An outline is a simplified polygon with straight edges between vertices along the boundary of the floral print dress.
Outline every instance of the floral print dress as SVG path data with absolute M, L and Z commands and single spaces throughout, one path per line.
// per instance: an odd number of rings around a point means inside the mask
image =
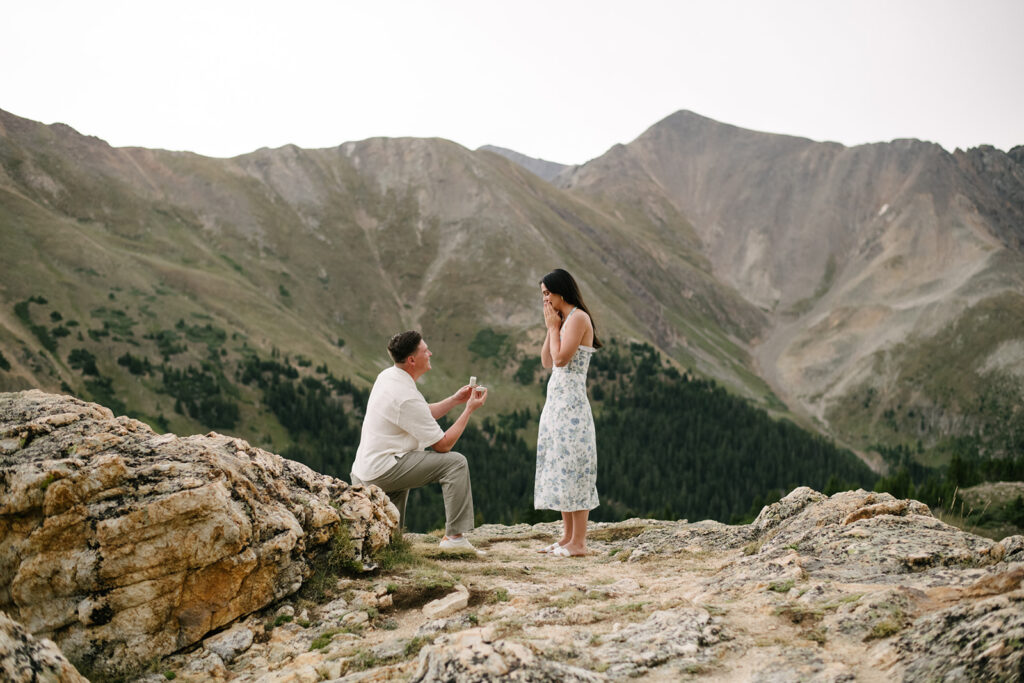
M 535 508 L 568 511 L 591 510 L 599 505 L 596 486 L 597 462 L 594 422 L 586 391 L 586 378 L 591 356 L 596 349 L 581 345 L 566 366 L 553 368 L 547 387 L 547 398 L 539 420 L 535 489 Z

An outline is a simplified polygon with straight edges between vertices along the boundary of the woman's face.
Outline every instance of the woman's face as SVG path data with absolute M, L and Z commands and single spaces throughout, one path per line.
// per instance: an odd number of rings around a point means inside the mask
M 543 299 L 544 303 L 549 303 L 556 306 L 557 300 L 561 299 L 560 296 L 549 291 L 545 285 L 542 282 L 540 286 Z

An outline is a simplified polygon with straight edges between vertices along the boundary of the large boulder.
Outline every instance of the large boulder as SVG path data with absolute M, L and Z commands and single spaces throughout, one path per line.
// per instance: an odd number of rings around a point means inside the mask
M 215 433 L 181 438 L 171 434 L 157 435 L 147 425 L 71 397 L 29 392 L 0 394 L 0 607 L 22 623 L 30 633 L 54 640 L 82 671 L 114 675 L 133 670 L 143 663 L 196 642 L 211 631 L 298 590 L 323 551 L 340 543 L 358 564 L 387 543 L 398 522 L 398 512 L 379 488 L 352 486 L 234 438 Z

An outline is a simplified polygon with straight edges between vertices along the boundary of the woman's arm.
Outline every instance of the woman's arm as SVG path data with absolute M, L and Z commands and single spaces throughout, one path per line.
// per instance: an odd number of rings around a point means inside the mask
M 553 364 L 551 352 L 549 346 L 552 333 L 549 328 L 542 346 L 541 357 L 542 366 L 546 369 L 552 368 Z
M 569 317 L 562 327 L 561 341 L 558 334 L 549 334 L 551 341 L 551 355 L 555 365 L 561 367 L 567 365 L 577 350 L 587 330 L 587 323 L 586 314 L 578 310 L 575 315 Z
M 546 369 L 550 369 L 553 365 L 553 356 L 552 343 L 557 344 L 559 339 L 559 333 L 562 323 L 560 316 L 548 302 L 543 303 L 543 312 L 546 329 L 546 336 L 542 348 L 541 354 L 542 366 Z

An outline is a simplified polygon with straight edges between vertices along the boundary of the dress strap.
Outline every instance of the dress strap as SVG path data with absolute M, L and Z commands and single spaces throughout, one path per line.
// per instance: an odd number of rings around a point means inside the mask
M 567 314 L 563 323 L 566 322 L 577 309 L 575 305 L 572 310 Z

